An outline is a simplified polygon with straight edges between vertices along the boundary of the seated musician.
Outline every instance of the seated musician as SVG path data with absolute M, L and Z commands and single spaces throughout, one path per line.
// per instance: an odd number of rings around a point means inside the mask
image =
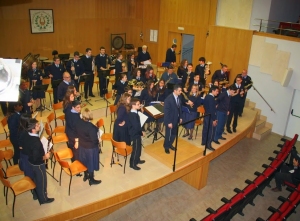
M 157 79 L 155 74 L 154 73 L 153 67 L 149 65 L 150 66 L 147 66 L 145 74 L 145 79 L 146 81 L 151 80 L 155 83 L 157 82 Z
M 63 81 L 59 84 L 57 93 L 59 101 L 63 101 L 64 97 L 69 86 L 74 86 L 75 88 L 75 83 L 71 78 L 70 74 L 68 72 L 64 72 L 63 77 Z
M 186 94 L 189 91 L 191 91 L 193 85 L 197 85 L 198 89 L 198 90 L 202 95 L 204 91 L 204 87 L 200 81 L 200 75 L 194 75 L 192 83 L 191 80 L 188 85 L 188 81 L 186 84 L 184 88 L 183 89 Z M 187 86 L 189 87 L 186 87 Z
M 151 57 L 148 51 L 147 50 L 147 46 L 145 45 L 142 46 L 142 51 L 138 53 L 138 55 L 137 60 L 139 65 L 144 65 L 144 62 L 147 61 L 151 62 Z
M 31 98 L 31 93 L 28 89 L 27 82 L 23 79 L 21 79 L 21 82 L 19 88 L 19 101 L 22 103 L 23 107 L 21 112 L 24 113 L 30 114 L 32 113 L 31 108 L 33 104 L 32 97 Z
M 82 62 L 79 58 L 79 53 L 80 52 L 76 51 L 74 53 L 74 59 L 69 60 L 66 65 L 66 68 L 70 75 L 71 75 L 71 79 L 74 80 L 77 92 L 78 90 L 79 92 L 79 78 L 84 72 L 85 71 L 84 66 Z
M 142 90 L 140 98 L 140 100 L 144 107 L 145 106 L 149 106 L 152 100 L 153 101 L 155 99 L 156 95 L 156 91 L 154 89 L 154 82 L 150 80 L 149 80 L 146 85 L 146 87 Z M 146 121 L 145 126 L 147 123 L 147 129 L 149 132 L 153 132 L 152 131 L 150 128 L 150 121 L 151 123 L 154 119 L 148 115 L 144 112 L 148 117 L 148 119 Z
M 124 93 L 128 93 L 132 98 L 133 94 L 133 90 L 130 86 L 126 86 L 124 90 L 126 92 Z
M 182 84 L 181 84 L 183 88 L 184 88 L 186 84 L 188 84 L 192 83 L 194 79 L 194 75 L 195 75 L 193 71 L 193 64 L 191 63 L 190 62 L 187 66 L 187 70 L 183 75 L 182 80 Z
M 219 88 L 220 85 L 218 80 L 215 80 L 211 83 L 209 83 L 209 89 L 210 87 L 209 92 L 210 94 L 211 92 L 212 85 L 213 86 L 217 86 Z
M 165 81 L 162 79 L 161 78 L 155 87 L 156 93 L 155 101 L 159 101 L 164 102 L 164 101 L 166 97 L 166 92 Z
M 135 55 L 133 54 L 130 55 L 130 61 L 129 59 L 127 63 L 128 71 L 128 76 L 127 74 L 128 80 L 129 80 L 133 79 L 131 78 L 133 70 L 136 68 L 137 68 L 137 62 L 135 58 Z
M 178 78 L 183 78 L 184 75 L 187 71 L 187 67 L 188 63 L 187 59 L 183 59 L 180 64 L 180 65 L 177 70 L 177 74 Z
M 184 106 L 188 108 L 189 112 L 189 114 L 187 111 L 183 111 L 183 122 L 187 122 L 194 119 L 198 116 L 197 109 L 203 102 L 203 100 L 200 93 L 198 85 L 192 85 L 190 91 L 182 93 L 182 104 L 184 104 Z M 195 121 L 194 121 L 184 125 L 185 131 L 186 131 L 183 137 L 188 137 L 189 140 L 192 140 L 193 136 L 194 127 L 195 125 Z
M 138 81 L 136 82 L 141 82 L 146 83 L 146 79 L 141 75 L 141 70 L 138 68 L 137 68 L 133 71 L 132 75 L 132 79 L 136 79 Z
M 222 66 L 221 70 L 216 70 L 212 77 L 212 82 L 216 81 L 214 80 L 223 81 L 228 81 L 228 72 L 227 74 L 228 69 L 227 65 L 222 65 Z
M 37 69 L 37 62 L 34 61 L 31 66 L 31 68 L 28 72 L 27 74 L 30 81 L 30 85 L 29 88 L 31 88 L 32 92 L 32 96 L 37 108 L 35 109 L 37 110 L 41 110 L 41 104 L 40 99 L 45 98 L 45 91 L 41 90 L 36 90 L 32 87 L 42 85 L 43 74 L 42 71 Z
M 117 95 L 116 96 L 114 104 L 115 105 L 117 104 L 119 100 L 121 95 L 125 92 L 125 87 L 128 85 L 127 78 L 126 74 L 122 74 L 124 73 L 120 74 L 119 80 L 116 81 L 113 87 L 113 93 Z

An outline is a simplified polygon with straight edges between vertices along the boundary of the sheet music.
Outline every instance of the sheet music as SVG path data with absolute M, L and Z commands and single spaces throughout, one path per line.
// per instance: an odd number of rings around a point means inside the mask
M 45 154 L 52 148 L 53 145 L 50 141 L 49 146 L 49 150 L 48 147 L 48 139 L 47 138 L 43 136 L 41 139 L 41 143 L 42 142 Z
M 141 127 L 143 127 L 144 124 L 148 118 L 148 116 L 147 116 L 141 112 L 139 111 L 138 110 L 138 114 L 140 118 Z
M 98 136 L 98 139 L 100 139 L 104 132 L 102 131 L 104 130 L 99 129 L 98 134 L 97 132 Z
M 153 115 L 158 115 L 162 113 L 153 106 L 146 106 L 148 107 L 143 107 L 145 108 Z
M 150 65 L 151 63 L 151 61 L 147 60 L 145 62 L 144 60 L 144 65 Z
M 160 104 L 162 102 L 160 101 L 152 101 L 149 103 L 154 104 Z

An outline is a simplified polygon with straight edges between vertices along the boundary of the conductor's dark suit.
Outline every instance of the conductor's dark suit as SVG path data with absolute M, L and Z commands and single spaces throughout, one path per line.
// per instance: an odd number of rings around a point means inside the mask
M 176 97 L 178 98 L 178 105 L 176 101 L 173 93 L 172 93 L 165 99 L 164 104 L 164 115 L 165 133 L 164 148 L 167 150 L 171 147 L 175 139 L 179 122 L 182 117 L 181 104 L 180 97 Z M 172 123 L 172 129 L 168 127 L 168 123 L 169 124 Z
M 173 51 L 170 47 L 166 52 L 166 57 L 165 62 L 176 62 L 176 56 L 175 51 Z
M 202 134 L 202 145 L 208 144 L 207 145 L 207 147 L 211 147 L 211 143 L 213 139 L 215 130 L 215 128 L 213 125 L 213 121 L 217 120 L 216 119 L 216 103 L 215 98 L 212 94 L 208 94 L 205 98 L 203 103 L 205 111 L 205 114 L 211 114 L 210 119 L 208 116 L 204 118 Z

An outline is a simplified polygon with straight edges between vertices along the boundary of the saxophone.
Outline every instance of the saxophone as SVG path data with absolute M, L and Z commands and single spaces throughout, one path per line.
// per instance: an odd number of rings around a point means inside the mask
M 168 80 L 165 82 L 165 86 L 167 87 L 167 85 L 173 78 L 170 76 Z
M 183 92 L 181 93 L 186 100 L 189 100 L 188 96 Z M 192 108 L 194 104 L 190 104 L 188 105 Z
M 205 80 L 207 79 L 207 75 L 211 74 L 210 73 L 210 65 L 213 63 L 209 61 L 205 64 L 204 76 Z
M 187 72 L 187 79 L 185 84 L 185 88 L 188 89 L 189 85 L 190 75 L 191 74 Z

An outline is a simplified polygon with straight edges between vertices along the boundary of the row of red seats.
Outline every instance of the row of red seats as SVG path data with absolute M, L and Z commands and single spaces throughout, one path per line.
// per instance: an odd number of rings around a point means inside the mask
M 216 211 L 210 208 L 209 207 L 206 211 L 210 213 L 209 215 L 202 219 L 202 221 L 208 221 L 229 220 L 238 213 L 243 216 L 243 210 L 245 206 L 249 204 L 254 206 L 253 199 L 258 195 L 263 196 L 262 192 L 265 187 L 270 185 L 269 184 L 273 178 L 276 172 L 279 171 L 280 166 L 285 162 L 289 155 L 296 141 L 297 141 L 298 136 L 297 133 L 291 141 L 281 139 L 285 142 L 284 145 L 278 145 L 282 150 L 273 152 L 277 154 L 276 158 L 269 158 L 272 162 L 268 165 L 264 164 L 265 169 L 262 173 L 256 172 L 257 178 L 252 181 L 248 180 L 244 181 L 248 184 L 243 190 L 236 188 L 234 190 L 237 194 L 229 200 L 224 197 L 220 200 L 225 203 L 218 209 Z

